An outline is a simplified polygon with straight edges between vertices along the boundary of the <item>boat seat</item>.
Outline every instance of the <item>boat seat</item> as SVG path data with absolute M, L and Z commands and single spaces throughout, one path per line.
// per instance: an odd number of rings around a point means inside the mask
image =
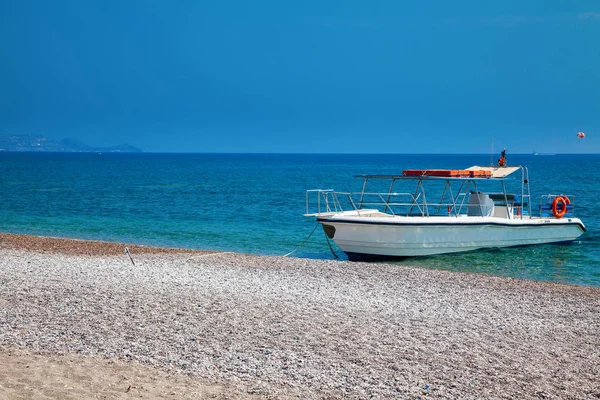
M 510 202 L 515 201 L 516 197 L 517 199 L 519 197 L 514 194 L 506 194 L 506 198 L 505 195 L 502 193 L 490 193 L 489 196 L 492 200 L 497 201 L 504 201 L 505 199 L 509 201 Z
M 523 208 L 528 206 L 528 201 L 522 201 L 519 195 L 515 194 L 506 194 L 506 199 L 503 193 L 490 193 L 489 195 L 496 205 L 506 205 L 506 203 L 516 206 L 519 206 Z

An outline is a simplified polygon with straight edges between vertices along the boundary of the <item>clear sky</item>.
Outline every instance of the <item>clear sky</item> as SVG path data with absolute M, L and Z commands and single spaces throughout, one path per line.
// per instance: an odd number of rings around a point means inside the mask
M 0 134 L 38 134 L 57 139 L 70 137 L 95 146 L 129 143 L 148 151 L 193 152 L 462 153 L 489 153 L 493 139 L 494 148 L 506 147 L 513 153 L 545 152 L 600 153 L 600 1 L 408 1 L 320 0 L 284 1 L 126 0 L 122 1 L 2 0 L 0 4 Z M 583 141 L 576 140 L 578 130 L 588 135 Z

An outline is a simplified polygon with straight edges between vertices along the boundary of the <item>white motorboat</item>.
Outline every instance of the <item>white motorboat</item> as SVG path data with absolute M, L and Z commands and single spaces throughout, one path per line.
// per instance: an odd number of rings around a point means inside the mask
M 315 217 L 329 237 L 352 259 L 373 256 L 396 257 L 421 256 L 460 252 L 486 248 L 494 248 L 575 241 L 586 231 L 582 221 L 574 216 L 574 195 L 550 194 L 542 196 L 534 214 L 529 187 L 529 176 L 527 168 L 522 166 L 474 166 L 463 170 L 444 170 L 438 169 L 404 170 L 401 175 L 358 175 L 364 180 L 361 192 L 351 193 L 317 189 L 306 192 L 306 216 Z M 370 192 L 371 185 L 381 188 L 384 181 L 386 190 Z M 399 184 L 409 185 L 406 191 L 396 191 Z M 431 198 L 439 199 L 431 202 Z

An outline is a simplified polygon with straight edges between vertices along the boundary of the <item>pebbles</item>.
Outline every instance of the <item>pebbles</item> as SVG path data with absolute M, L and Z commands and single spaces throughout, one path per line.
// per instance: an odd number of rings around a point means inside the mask
M 120 245 L 18 236 L 0 235 L 0 347 L 19 348 L 46 353 L 99 355 L 107 358 L 138 361 L 163 370 L 187 374 L 254 395 L 275 397 L 324 398 L 538 398 L 542 392 L 558 398 L 588 398 L 600 395 L 600 289 L 386 265 L 229 254 L 202 255 L 192 252 L 169 252 L 129 246 L 137 265 L 132 265 Z

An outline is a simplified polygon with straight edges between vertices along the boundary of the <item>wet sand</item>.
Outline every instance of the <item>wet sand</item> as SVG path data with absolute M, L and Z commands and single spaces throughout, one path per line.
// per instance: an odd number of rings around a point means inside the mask
M 0 234 L 0 391 L 0 399 L 173 398 L 439 398 L 550 398 L 583 399 L 600 397 L 600 289 L 381 264 L 355 263 L 129 246 L 135 265 L 130 260 L 121 244 Z

